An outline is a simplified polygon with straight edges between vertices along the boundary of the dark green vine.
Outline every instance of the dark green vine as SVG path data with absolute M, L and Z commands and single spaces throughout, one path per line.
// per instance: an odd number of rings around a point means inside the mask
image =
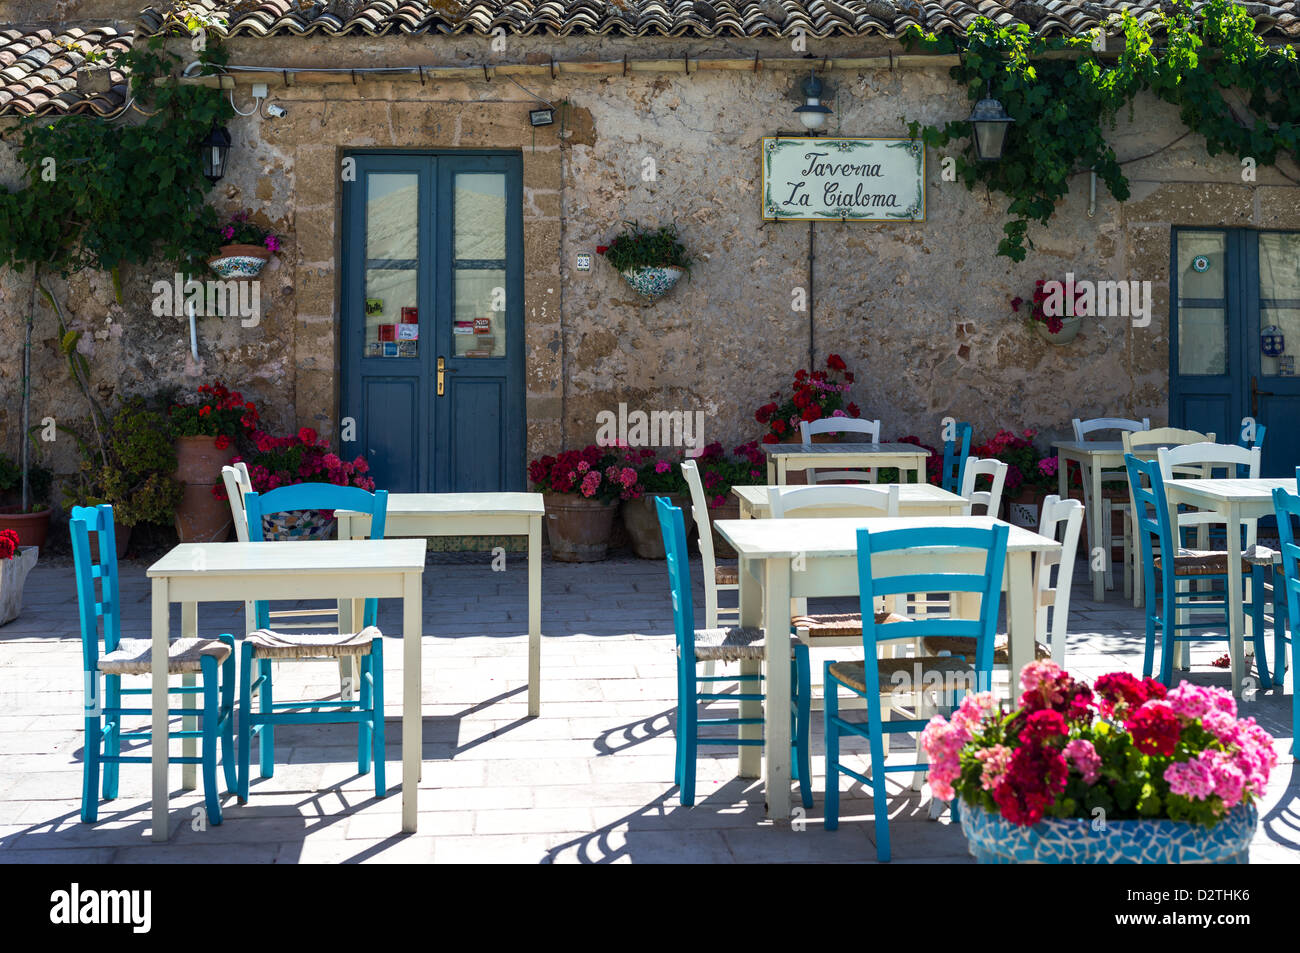
M 1123 34 L 1123 48 L 1112 61 L 1093 50 L 1093 37 L 1048 38 L 1033 36 L 1027 24 L 1001 27 L 987 18 L 977 18 L 962 38 L 926 34 L 913 26 L 904 38 L 910 48 L 961 55 L 950 75 L 965 86 L 972 103 L 988 95 L 998 98 L 1015 121 L 999 162 L 982 162 L 976 157 L 967 120 L 951 122 L 940 128 L 909 122 L 910 133 L 936 149 L 956 139 L 968 139 L 963 154 L 957 157 L 957 176 L 971 190 L 979 182 L 1011 199 L 998 254 L 1018 262 L 1025 258 L 1030 223 L 1048 224 L 1073 175 L 1092 169 L 1121 202 L 1130 196 L 1121 163 L 1104 135 L 1122 108 L 1132 110 L 1135 97 L 1144 90 L 1177 107 L 1186 128 L 1203 136 L 1208 154 L 1228 153 L 1264 166 L 1274 164 L 1280 152 L 1296 156 L 1300 142 L 1300 67 L 1293 49 L 1270 46 L 1255 35 L 1253 18 L 1239 5 L 1223 0 L 1211 0 L 1194 13 L 1184 0 L 1176 0 L 1171 11 L 1161 14 L 1166 34 L 1160 47 L 1151 31 L 1127 12 L 1113 16 L 1107 25 Z M 1224 95 L 1229 88 L 1242 91 L 1252 115 L 1239 117 Z

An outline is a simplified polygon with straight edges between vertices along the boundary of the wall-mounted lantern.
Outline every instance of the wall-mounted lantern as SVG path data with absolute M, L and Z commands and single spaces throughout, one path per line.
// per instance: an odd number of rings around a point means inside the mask
M 229 147 L 232 143 L 232 138 L 228 130 L 223 126 L 214 126 L 200 144 L 202 150 L 203 172 L 210 182 L 214 184 L 222 178 L 225 170 Z
M 1002 156 L 1007 134 L 1014 119 L 1008 115 L 1000 101 L 991 97 L 991 93 L 977 102 L 968 120 L 973 125 L 976 150 L 980 159 L 984 161 L 998 161 Z
M 810 131 L 815 131 L 823 127 L 831 110 L 820 102 L 823 91 L 823 84 L 817 78 L 814 71 L 810 71 L 810 77 L 803 85 L 804 103 L 794 110 L 804 127 Z

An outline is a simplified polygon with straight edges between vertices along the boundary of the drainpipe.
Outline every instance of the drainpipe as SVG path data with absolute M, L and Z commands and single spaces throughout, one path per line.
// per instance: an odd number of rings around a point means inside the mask
M 808 226 L 809 245 L 808 258 L 808 365 L 810 374 L 815 367 L 815 335 L 814 312 L 814 273 L 815 251 L 815 222 L 809 221 Z

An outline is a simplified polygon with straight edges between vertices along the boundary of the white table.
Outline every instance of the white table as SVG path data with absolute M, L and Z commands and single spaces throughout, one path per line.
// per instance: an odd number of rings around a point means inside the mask
M 969 514 L 970 501 L 959 495 L 928 483 L 906 483 L 900 485 L 900 516 L 963 516 Z M 739 499 L 740 519 L 770 518 L 769 493 L 781 486 L 732 486 L 732 492 Z
M 1233 693 L 1240 698 L 1244 673 L 1244 632 L 1243 589 L 1241 567 L 1241 527 L 1243 522 L 1274 514 L 1272 490 L 1279 487 L 1291 492 L 1296 491 L 1296 480 L 1292 478 L 1258 478 L 1254 479 L 1186 479 L 1172 480 L 1165 483 L 1167 500 L 1172 509 L 1181 504 L 1216 513 L 1226 527 L 1230 652 Z
M 876 531 L 903 528 L 991 527 L 1002 522 L 986 516 L 978 517 L 767 519 L 717 521 L 714 525 L 740 557 L 740 626 L 770 625 L 780 636 L 789 631 L 790 598 L 858 595 L 856 531 L 861 527 Z M 769 816 L 777 820 L 790 817 L 790 673 L 788 639 L 777 637 L 766 639 L 764 742 L 765 788 Z M 1035 613 L 1033 554 L 1060 550 L 1060 543 L 1014 525 L 1010 525 L 1005 577 L 1012 692 L 1021 667 L 1034 659 Z M 948 569 L 971 572 L 971 556 L 961 557 L 949 547 L 888 555 L 888 566 L 879 567 L 882 575 Z M 751 771 L 742 760 L 742 776 Z
M 388 494 L 384 538 L 447 536 L 526 536 L 528 541 L 528 716 L 539 716 L 540 704 L 541 522 L 545 512 L 543 498 L 539 493 L 513 492 Z M 339 540 L 369 537 L 370 516 L 350 511 L 337 511 Z M 362 603 L 355 603 L 352 608 L 355 631 L 359 629 Z
M 425 559 L 425 544 L 415 540 L 294 542 L 179 544 L 146 571 L 152 582 L 152 749 L 153 781 L 152 840 L 168 840 L 168 746 L 165 740 L 168 728 L 168 674 L 166 665 L 171 603 L 181 603 L 181 638 L 197 638 L 197 604 L 203 602 L 356 598 L 399 598 L 403 600 L 403 720 L 402 831 L 416 831 L 418 778 L 421 758 L 421 711 L 422 575 Z
M 914 444 L 906 443 L 815 443 L 807 445 L 795 444 L 760 444 L 767 457 L 767 479 L 769 484 L 786 485 L 788 471 L 824 468 L 842 469 L 893 468 L 912 473 L 914 482 L 921 482 L 929 451 Z

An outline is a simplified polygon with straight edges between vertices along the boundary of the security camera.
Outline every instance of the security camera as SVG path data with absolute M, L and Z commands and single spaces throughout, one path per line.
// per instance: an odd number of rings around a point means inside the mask
M 267 113 L 274 118 L 282 118 L 287 115 L 287 111 L 281 106 L 273 104 L 269 104 L 266 108 Z

